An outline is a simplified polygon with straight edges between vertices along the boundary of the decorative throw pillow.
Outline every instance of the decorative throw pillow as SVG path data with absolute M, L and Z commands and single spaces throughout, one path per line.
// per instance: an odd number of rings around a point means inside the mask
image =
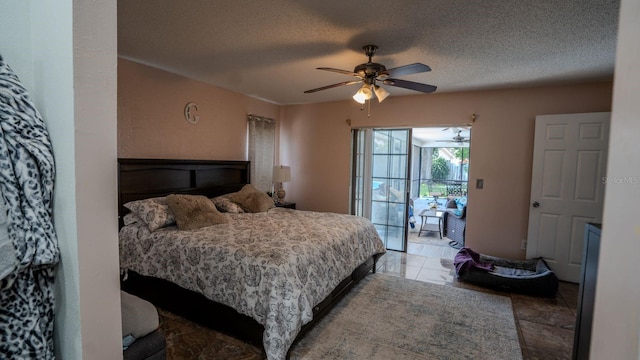
M 446 204 L 445 207 L 445 208 L 449 209 L 450 208 L 457 208 L 457 206 L 456 199 L 449 199 Z
M 172 194 L 167 197 L 167 202 L 175 217 L 177 225 L 180 230 L 190 230 L 227 222 L 226 217 L 218 211 L 212 201 L 205 196 L 197 195 L 186 195 Z
M 466 207 L 467 201 L 466 197 L 458 197 L 460 198 L 456 198 L 456 206 L 459 210 L 463 210 L 462 209 L 465 205 Z
M 222 212 L 233 213 L 245 213 L 241 206 L 236 203 L 232 201 L 225 195 L 219 196 L 212 199 L 213 202 L 218 210 Z
M 467 198 L 465 197 L 459 197 L 461 198 L 456 198 L 456 204 L 457 210 L 455 210 L 455 215 L 459 217 L 462 217 L 464 214 L 465 207 L 467 203 Z
M 124 225 L 130 225 L 136 223 L 144 223 L 138 216 L 131 212 L 127 214 L 126 214 L 123 219 Z
M 257 189 L 250 184 L 246 184 L 241 190 L 229 196 L 230 200 L 240 205 L 244 211 L 253 213 L 264 212 L 276 206 L 275 205 L 272 199 L 265 193 Z
M 147 199 L 132 201 L 124 204 L 124 207 L 128 209 L 146 223 L 150 231 L 154 231 L 165 226 L 175 223 L 175 218 L 170 210 L 165 197 L 156 197 Z

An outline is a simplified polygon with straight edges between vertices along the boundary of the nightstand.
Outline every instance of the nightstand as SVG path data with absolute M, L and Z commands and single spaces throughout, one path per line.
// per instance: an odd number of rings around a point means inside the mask
M 281 204 L 276 203 L 275 205 L 276 207 L 280 207 L 292 209 L 296 209 L 296 203 L 286 202 L 285 202 Z

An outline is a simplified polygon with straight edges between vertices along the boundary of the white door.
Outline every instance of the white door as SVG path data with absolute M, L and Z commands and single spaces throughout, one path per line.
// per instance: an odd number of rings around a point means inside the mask
M 564 281 L 579 282 L 583 249 L 585 224 L 591 222 L 600 223 L 602 218 L 610 113 L 593 113 L 537 116 L 535 124 L 535 135 L 528 233 L 526 252 L 527 258 L 543 257 L 559 278 Z

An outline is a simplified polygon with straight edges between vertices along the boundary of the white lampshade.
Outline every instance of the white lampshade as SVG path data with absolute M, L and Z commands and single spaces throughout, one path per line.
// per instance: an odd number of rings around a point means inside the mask
M 383 88 L 377 85 L 374 86 L 374 91 L 379 102 L 381 102 L 387 98 L 390 94 Z
M 373 94 L 369 86 L 370 85 L 364 84 L 356 93 L 353 97 L 353 99 L 357 102 L 361 104 L 364 104 L 366 100 L 370 100 L 373 95 Z
M 278 165 L 280 166 L 274 166 L 273 170 L 272 181 L 274 183 L 280 183 L 289 182 L 291 179 L 291 174 L 290 167 L 288 166 Z

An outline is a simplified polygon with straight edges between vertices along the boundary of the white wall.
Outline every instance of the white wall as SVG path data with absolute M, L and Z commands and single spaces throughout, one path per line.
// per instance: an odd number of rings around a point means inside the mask
M 73 59 L 75 99 L 75 126 L 73 134 L 75 139 L 75 186 L 76 196 L 80 297 L 81 309 L 82 347 L 83 359 L 116 359 L 122 356 L 122 348 L 118 240 L 117 199 L 117 10 L 117 2 L 113 0 L 73 0 Z
M 22 14 L 29 14 L 30 10 L 30 2 L 24 1 L 0 0 L 0 53 L 18 76 L 26 89 L 33 89 L 33 72 L 31 62 L 31 19 Z
M 639 95 L 640 91 L 640 48 L 638 41 L 640 30 L 640 3 L 636 0 L 622 0 L 619 26 L 609 153 L 607 177 L 615 181 L 607 183 L 598 274 L 590 359 L 640 359 L 640 281 L 637 275 L 638 259 L 640 252 L 640 222 L 638 218 L 640 211 L 640 166 L 638 160 L 640 156 L 640 123 L 639 119 L 640 109 Z
M 31 1 L 0 0 L 0 52 L 18 75 L 34 100 L 48 127 L 53 145 L 57 171 L 54 198 L 54 218 L 61 254 L 61 261 L 57 269 L 55 335 L 56 356 L 61 359 L 116 359 L 122 357 L 118 272 L 116 181 L 116 0 L 98 2 L 85 0 Z

